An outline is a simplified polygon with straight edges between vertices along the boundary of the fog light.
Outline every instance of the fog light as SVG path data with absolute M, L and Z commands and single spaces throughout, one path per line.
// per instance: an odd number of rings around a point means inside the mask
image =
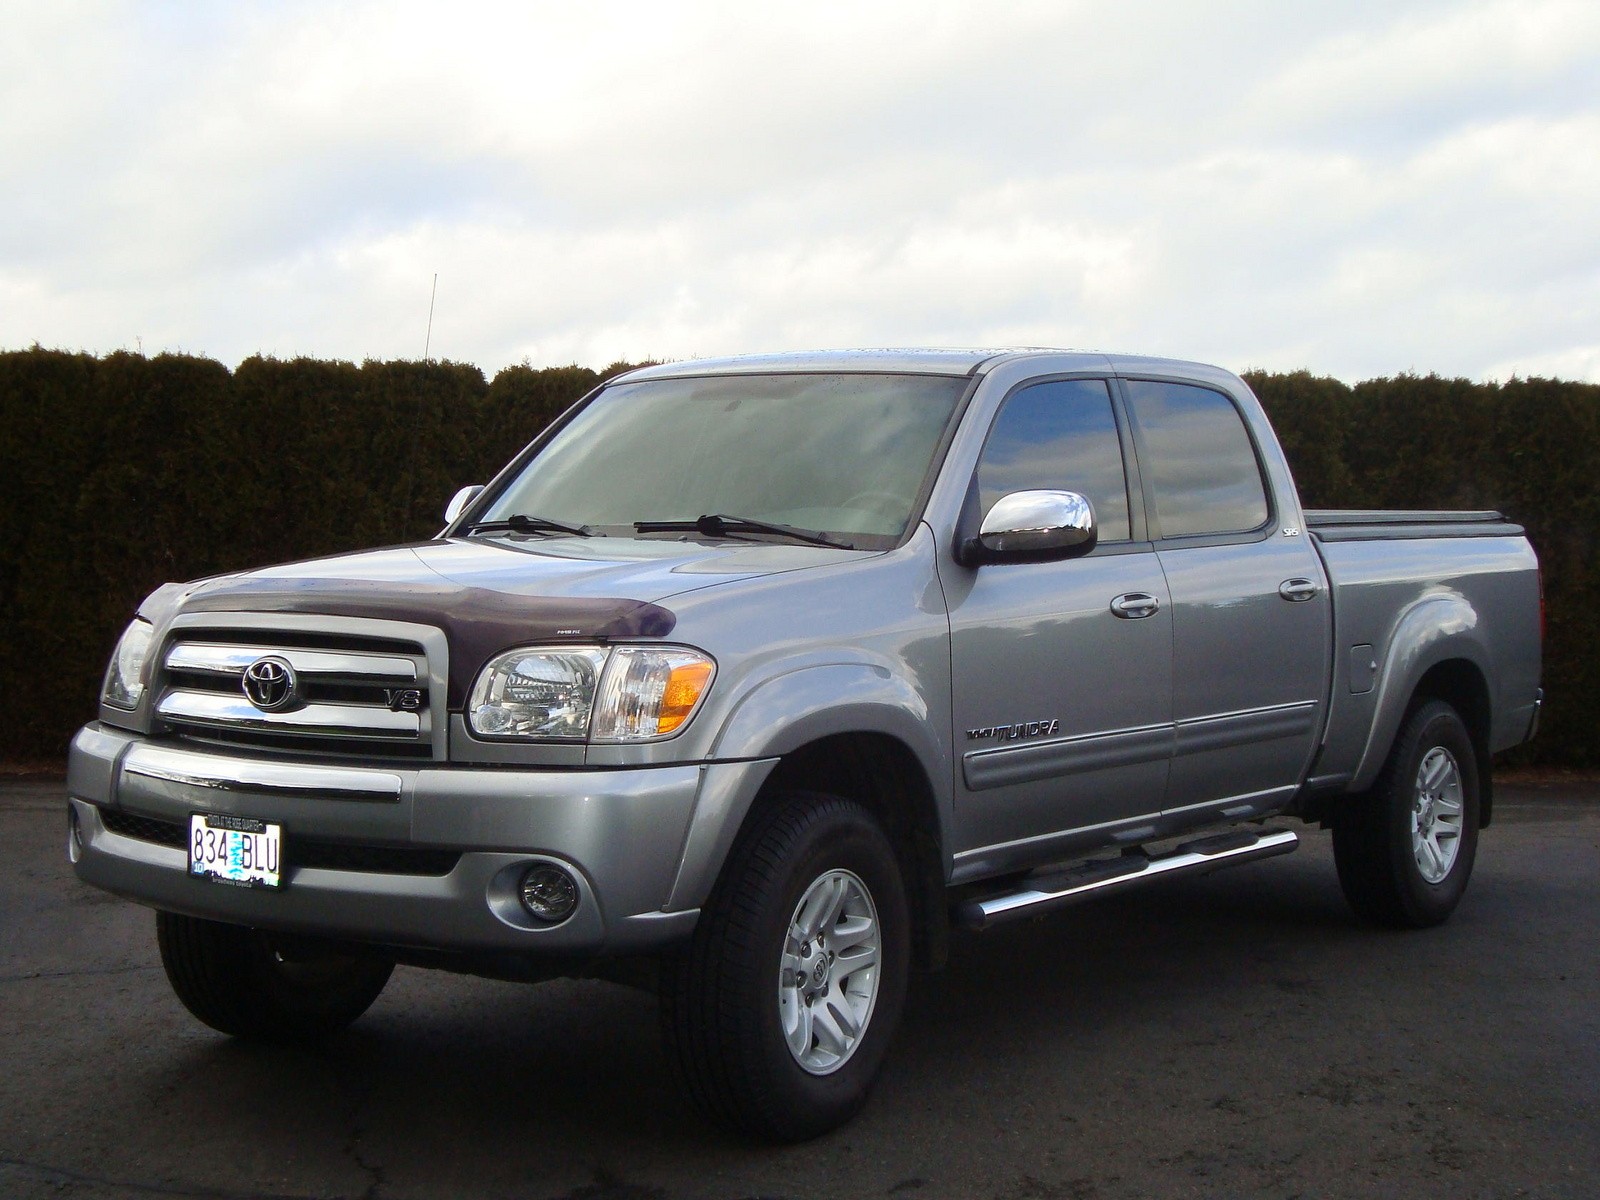
M 69 804 L 68 811 L 69 836 L 67 850 L 70 863 L 75 864 L 79 861 L 84 851 L 84 841 L 78 814 L 75 807 Z
M 520 896 L 522 903 L 529 913 L 539 920 L 549 923 L 557 923 L 568 918 L 577 906 L 579 896 L 576 882 L 567 871 L 551 864 L 540 864 L 530 868 L 522 877 Z

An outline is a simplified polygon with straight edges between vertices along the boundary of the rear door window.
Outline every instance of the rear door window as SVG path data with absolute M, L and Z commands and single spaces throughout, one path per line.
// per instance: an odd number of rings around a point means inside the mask
M 988 436 L 977 471 L 981 510 L 985 514 L 999 498 L 1014 491 L 1038 489 L 1073 490 L 1090 499 L 1102 541 L 1124 541 L 1130 538 L 1129 505 L 1121 447 L 1107 383 L 1102 380 L 1059 380 L 1030 385 L 1012 394 L 1005 402 Z
M 1156 524 L 1163 538 L 1250 532 L 1259 528 L 1268 520 L 1269 506 L 1259 463 L 1241 415 L 1228 396 L 1208 388 L 1170 382 L 1128 380 L 1125 384 L 1131 414 L 1139 433 L 1140 467 L 1153 490 Z

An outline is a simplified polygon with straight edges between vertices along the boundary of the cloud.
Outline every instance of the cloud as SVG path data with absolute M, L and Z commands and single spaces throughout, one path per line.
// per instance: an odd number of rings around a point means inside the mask
M 26 117 L 0 126 L 0 346 L 181 347 L 234 361 L 254 353 L 420 357 L 432 274 L 440 274 L 432 352 L 484 366 L 684 356 L 832 344 L 1072 344 L 1203 357 L 1237 367 L 1308 368 L 1354 377 L 1395 371 L 1597 373 L 1593 342 L 1600 275 L 1599 10 L 1573 2 L 1278 5 L 1234 0 L 1203 8 L 1153 0 L 1126 4 L 814 5 L 782 11 L 731 4 L 459 5 L 23 6 L 0 56 L 0 106 Z

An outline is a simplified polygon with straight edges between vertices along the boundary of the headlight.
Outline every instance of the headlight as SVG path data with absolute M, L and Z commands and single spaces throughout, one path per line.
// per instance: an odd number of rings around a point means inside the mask
M 121 636 L 108 666 L 102 689 L 102 702 L 115 707 L 130 710 L 137 708 L 144 689 L 143 672 L 153 633 L 153 625 L 140 618 L 135 618 Z
M 467 717 L 472 731 L 482 737 L 527 740 L 588 740 L 598 742 L 641 741 L 673 734 L 687 722 L 707 689 L 715 670 L 713 661 L 699 652 L 682 648 L 625 647 L 609 650 L 597 647 L 528 647 L 498 655 L 480 673 L 469 697 Z
M 586 737 L 595 694 L 607 655 L 601 648 L 545 649 L 527 648 L 499 655 L 480 673 L 467 706 L 471 729 L 484 736 L 529 739 L 581 739 Z

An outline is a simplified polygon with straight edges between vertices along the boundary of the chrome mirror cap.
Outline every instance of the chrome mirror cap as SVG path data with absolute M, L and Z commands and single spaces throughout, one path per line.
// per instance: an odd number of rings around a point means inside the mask
M 1097 542 L 1097 528 L 1091 503 L 1082 495 L 1072 491 L 1029 490 L 1010 493 L 998 500 L 983 518 L 974 549 L 978 561 L 997 561 L 1009 559 L 1048 559 L 1072 557 L 1088 553 Z
M 454 523 L 483 489 L 483 485 L 468 485 L 457 491 L 448 503 L 444 513 L 444 519 L 447 525 Z

